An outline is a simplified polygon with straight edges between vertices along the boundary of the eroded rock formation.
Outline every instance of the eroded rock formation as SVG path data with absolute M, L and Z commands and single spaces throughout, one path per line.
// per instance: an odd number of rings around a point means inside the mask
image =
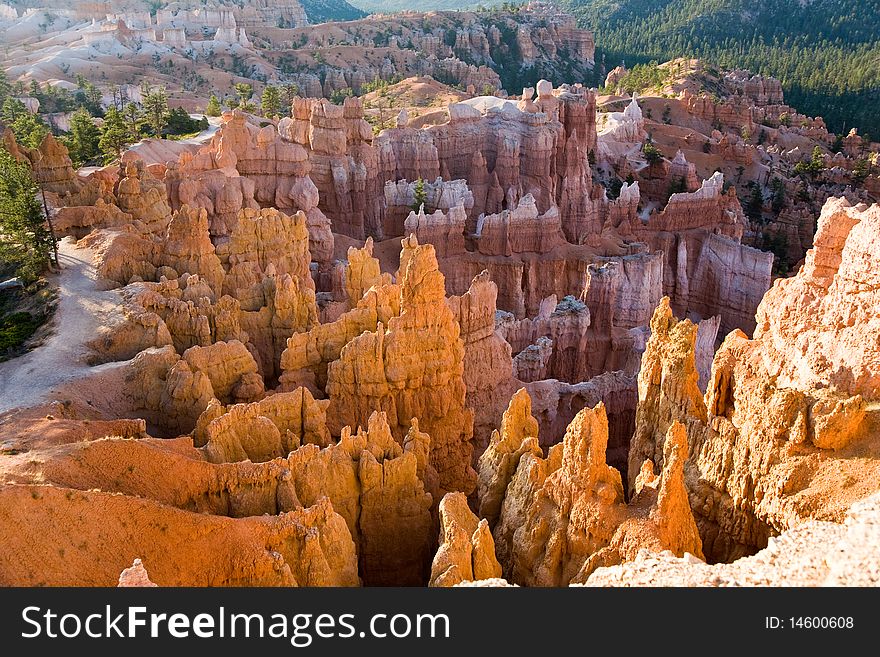
M 701 541 L 687 501 L 683 469 L 688 454 L 684 428 L 677 424 L 672 427 L 667 441 L 669 457 L 661 474 L 656 476 L 650 463 L 645 462 L 635 495 L 628 505 L 625 501 L 620 472 L 606 463 L 605 454 L 608 438 L 608 425 L 603 405 L 580 411 L 568 428 L 563 442 L 550 448 L 546 460 L 533 452 L 534 437 L 526 437 L 514 452 L 511 448 L 517 437 L 535 426 L 533 418 L 523 417 L 528 409 L 521 398 L 508 412 L 504 438 L 493 442 L 509 455 L 519 455 L 518 465 L 505 493 L 494 534 L 497 552 L 507 580 L 528 585 L 556 586 L 583 581 L 598 567 L 633 559 L 640 545 L 656 545 L 682 555 L 686 552 L 702 556 Z M 483 482 L 502 481 L 509 470 L 511 458 L 488 458 L 484 455 L 481 472 Z M 490 509 L 495 505 L 495 489 L 491 484 L 485 488 L 490 494 L 486 499 Z
M 381 323 L 374 332 L 364 332 L 350 340 L 340 351 L 339 359 L 329 364 L 327 388 L 331 403 L 329 412 L 331 426 L 362 426 L 374 410 L 386 410 L 393 433 L 399 438 L 407 431 L 412 418 L 418 418 L 420 425 L 431 437 L 431 465 L 437 470 L 441 491 L 461 490 L 469 493 L 475 487 L 476 477 L 471 465 L 473 421 L 473 412 L 465 406 L 464 363 L 464 347 L 460 337 L 460 328 L 445 300 L 444 278 L 440 272 L 432 245 L 418 245 L 413 238 L 406 239 L 401 257 L 400 314 L 388 319 L 387 328 Z
M 152 500 L 111 494 L 98 491 L 81 491 L 52 486 L 6 485 L 0 489 L 5 508 L 9 510 L 3 524 L 3 540 L 8 549 L 1 558 L 4 584 L 107 586 L 116 584 L 121 571 L 130 565 L 137 554 L 150 567 L 150 579 L 160 586 L 231 586 L 240 585 L 285 586 L 358 586 L 355 548 L 344 521 L 325 498 L 316 506 L 278 515 L 235 519 L 189 512 L 160 504 Z M 62 561 L 53 555 L 59 546 L 86 545 L 88 550 L 69 550 Z M 185 542 L 179 541 L 182 536 L 191 537 Z
M 433 560 L 431 571 L 430 586 L 443 587 L 451 587 L 463 582 L 484 580 L 501 577 L 501 567 L 495 556 L 493 538 L 486 520 L 477 518 L 468 507 L 466 497 L 460 493 L 447 493 L 439 505 L 441 530 L 440 537 L 440 546 Z
M 122 571 L 119 576 L 118 587 L 154 587 L 157 585 L 151 581 L 141 559 L 136 558 L 131 566 Z
M 691 456 L 685 470 L 692 506 L 709 558 L 728 561 L 766 546 L 768 538 L 808 518 L 840 520 L 850 504 L 874 489 L 880 480 L 875 458 L 853 459 L 852 454 L 875 454 L 872 377 L 863 375 L 862 363 L 870 362 L 872 349 L 863 342 L 877 318 L 864 302 L 871 289 L 852 285 L 870 275 L 876 254 L 864 236 L 876 230 L 877 208 L 856 209 L 834 200 L 823 211 L 816 245 L 798 276 L 776 284 L 762 302 L 759 322 L 754 341 L 738 331 L 729 335 L 715 357 L 705 399 L 699 390 L 694 362 L 695 326 L 674 319 L 666 303 L 656 312 L 639 382 L 639 404 L 630 456 L 629 479 L 632 488 L 643 458 L 662 464 L 663 437 L 674 421 L 686 425 Z M 844 477 L 854 485 L 840 490 L 834 483 Z M 852 321 L 825 321 L 839 313 Z M 835 309 L 819 310 L 826 302 Z

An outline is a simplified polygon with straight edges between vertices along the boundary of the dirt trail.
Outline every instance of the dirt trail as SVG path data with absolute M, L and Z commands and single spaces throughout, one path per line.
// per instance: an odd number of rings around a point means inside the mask
M 96 336 L 103 317 L 118 310 L 121 300 L 117 291 L 99 291 L 96 286 L 96 274 L 92 264 L 93 252 L 89 249 L 76 247 L 70 237 L 59 243 L 59 259 L 62 271 L 54 277 L 58 287 L 58 303 L 51 327 L 51 334 L 44 343 L 25 355 L 0 364 L 0 413 L 18 407 L 29 407 L 41 402 L 61 384 L 100 370 L 100 367 L 91 367 L 84 361 L 88 351 L 84 344 Z

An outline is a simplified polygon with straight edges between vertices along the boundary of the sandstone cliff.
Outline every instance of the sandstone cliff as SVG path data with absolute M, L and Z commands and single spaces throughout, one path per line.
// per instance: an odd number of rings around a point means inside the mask
M 765 546 L 769 537 L 810 518 L 841 519 L 848 505 L 875 489 L 879 475 L 873 455 L 876 450 L 870 378 L 860 374 L 866 354 L 862 345 L 857 360 L 849 355 L 848 341 L 858 345 L 871 330 L 874 315 L 860 311 L 864 292 L 839 293 L 871 271 L 872 251 L 862 239 L 863 230 L 870 231 L 877 209 L 852 209 L 831 201 L 821 216 L 818 245 L 809 255 L 808 262 L 794 279 L 778 282 L 765 297 L 754 341 L 740 332 L 733 332 L 716 355 L 705 399 L 696 384 L 698 376 L 694 365 L 695 327 L 689 322 L 676 322 L 665 303 L 656 312 L 639 382 L 639 403 L 629 463 L 629 481 L 632 488 L 644 458 L 661 465 L 664 435 L 675 420 L 686 426 L 691 455 L 685 469 L 691 503 L 709 558 L 727 561 Z M 820 319 L 835 313 L 852 318 L 850 324 Z M 841 260 L 840 254 L 849 248 L 864 255 Z M 816 313 L 814 304 L 833 303 L 835 309 Z M 853 484 L 841 490 L 841 477 Z M 798 354 L 797 344 L 811 345 Z

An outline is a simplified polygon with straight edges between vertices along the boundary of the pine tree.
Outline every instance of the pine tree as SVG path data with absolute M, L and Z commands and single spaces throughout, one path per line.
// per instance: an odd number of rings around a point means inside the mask
M 281 95 L 278 88 L 268 84 L 264 89 L 261 98 L 261 106 L 264 117 L 278 117 L 281 109 Z
M 140 139 L 141 133 L 140 129 L 141 115 L 140 110 L 135 103 L 130 102 L 125 106 L 124 111 L 121 115 L 124 116 L 125 122 L 131 139 L 130 142 L 131 143 Z
M 242 111 L 251 112 L 255 111 L 256 108 L 251 99 L 253 95 L 253 88 L 251 84 L 245 83 L 236 83 L 234 87 L 239 99 L 238 106 Z
M 294 99 L 299 95 L 300 91 L 299 87 L 296 83 L 288 82 L 290 83 L 285 83 L 283 87 L 285 104 L 289 111 L 293 104 Z
M 210 97 L 205 110 L 205 115 L 209 117 L 217 117 L 221 115 L 222 109 L 219 101 L 216 95 L 212 94 Z
M 110 108 L 107 112 L 101 130 L 101 136 L 99 142 L 99 147 L 104 156 L 105 162 L 109 163 L 119 157 L 126 146 L 132 143 L 132 139 L 126 122 L 122 115 L 114 108 Z
M 12 91 L 12 86 L 10 83 L 7 75 L 4 68 L 0 65 L 0 104 L 1 106 Z
M 778 178 L 774 178 L 771 183 L 771 188 L 773 192 L 772 203 L 772 209 L 777 215 L 785 207 L 786 199 L 784 182 Z
M 143 97 L 143 108 L 147 125 L 149 125 L 155 137 L 161 137 L 162 132 L 167 125 L 170 117 L 167 94 L 164 88 L 161 87 L 151 91 Z
M 103 112 L 102 106 L 103 94 L 97 86 L 85 80 L 82 76 L 78 76 L 79 88 L 75 95 L 76 102 L 85 107 L 88 112 L 93 116 L 102 116 Z
M 115 109 L 120 110 L 124 107 L 123 97 L 123 93 L 116 84 L 112 84 L 108 86 L 108 90 L 111 95 L 112 101 L 112 105 Z
M 423 207 L 427 202 L 427 192 L 425 186 L 425 181 L 420 177 L 416 182 L 414 190 L 414 201 L 412 207 L 413 211 L 418 213 L 418 212 L 422 211 Z
M 28 164 L 16 161 L 8 151 L 0 147 L 0 259 L 14 264 L 18 274 L 27 283 L 32 282 L 42 273 L 49 263 L 54 241 L 43 211 L 43 207 L 38 198 L 39 189 Z
M 28 148 L 38 148 L 45 136 L 49 133 L 49 129 L 38 116 L 30 113 L 23 103 L 11 97 L 7 97 L 0 109 L 0 118 L 13 132 L 18 143 Z
M 853 181 L 857 184 L 862 184 L 867 178 L 870 173 L 871 167 L 870 161 L 866 158 L 863 158 L 858 160 L 854 166 L 852 173 Z
M 659 162 L 663 159 L 663 153 L 655 146 L 649 142 L 643 146 L 643 155 L 650 166 Z
M 756 184 L 753 187 L 746 210 L 746 214 L 753 220 L 757 220 L 761 219 L 764 202 L 763 192 L 762 191 L 760 185 Z
M 99 144 L 101 137 L 101 130 L 94 124 L 90 115 L 84 108 L 80 108 L 72 115 L 70 123 L 70 134 L 66 141 L 70 156 L 75 166 L 79 167 L 94 161 L 102 152 Z
M 17 119 L 20 114 L 28 112 L 27 111 L 24 104 L 12 97 L 6 97 L 0 109 L 0 121 L 8 125 L 10 125 Z

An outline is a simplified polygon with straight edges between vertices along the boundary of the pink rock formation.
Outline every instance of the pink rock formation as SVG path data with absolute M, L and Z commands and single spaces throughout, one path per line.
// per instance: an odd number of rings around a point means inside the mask
M 518 320 L 506 319 L 499 324 L 499 331 L 511 345 L 512 349 L 516 354 L 516 365 L 522 373 L 522 368 L 530 368 L 528 364 L 541 353 L 547 352 L 540 357 L 538 370 L 531 376 L 517 376 L 523 382 L 552 378 L 570 382 L 577 382 L 591 378 L 589 361 L 592 341 L 590 336 L 591 314 L 587 305 L 572 297 L 567 297 L 559 304 L 555 304 L 555 295 L 547 298 L 549 303 L 537 317 Z
M 619 566 L 598 569 L 587 581 L 587 586 L 711 586 L 715 587 L 738 586 L 788 586 L 792 587 L 839 586 L 876 586 L 879 579 L 874 565 L 877 561 L 878 525 L 880 514 L 880 495 L 875 494 L 864 500 L 856 503 L 847 511 L 844 523 L 813 521 L 786 531 L 772 540 L 768 547 L 749 557 L 742 558 L 729 564 L 723 563 L 708 565 L 688 554 L 679 559 L 670 553 L 640 552 L 636 560 Z
M 550 449 L 546 460 L 532 453 L 526 453 L 520 457 L 516 472 L 507 488 L 494 534 L 497 552 L 507 578 L 526 585 L 555 586 L 584 581 L 597 567 L 611 565 L 635 558 L 639 546 L 651 544 L 682 555 L 686 552 L 702 556 L 700 538 L 689 506 L 683 471 L 687 448 L 684 429 L 678 424 L 670 433 L 667 464 L 658 478 L 646 463 L 636 496 L 626 505 L 620 473 L 605 463 L 608 429 L 604 408 L 601 404 L 594 409 L 584 409 L 575 417 L 562 442 Z M 485 475 L 491 474 L 492 464 L 486 459 Z
M 718 172 L 695 192 L 673 194 L 663 212 L 650 215 L 646 224 L 635 214 L 630 215 L 628 228 L 624 225 L 619 228 L 622 234 L 630 232 L 664 254 L 663 292 L 670 296 L 676 311 L 683 314 L 692 313 L 705 318 L 720 314 L 722 331 L 741 327 L 749 331 L 753 326 L 753 315 L 771 280 L 772 256 L 742 244 L 741 240 L 746 224 L 742 211 L 733 189 L 723 193 L 723 176 Z
M 221 236 L 234 227 L 232 218 L 243 208 L 270 207 L 284 211 L 299 210 L 305 213 L 310 239 L 309 247 L 313 259 L 327 266 L 332 255 L 333 241 L 328 220 L 318 208 L 319 198 L 318 190 L 310 176 L 311 168 L 308 151 L 301 145 L 283 137 L 273 124 L 260 128 L 249 123 L 245 114 L 235 110 L 226 120 L 209 145 L 200 150 L 191 160 L 183 159 L 180 173 L 185 178 L 194 173 L 197 177 L 192 184 L 185 180 L 178 182 L 176 196 L 179 203 L 190 198 L 198 200 L 200 206 L 214 209 L 213 217 L 220 217 L 212 232 Z M 216 195 L 230 185 L 234 186 L 224 199 Z M 245 184 L 236 182 L 239 176 L 251 181 Z M 200 178 L 204 178 L 204 186 L 200 183 L 198 189 L 193 186 Z M 225 178 L 218 177 L 214 170 L 219 170 Z M 233 183 L 227 183 L 226 178 L 231 178 Z M 172 197 L 176 187 L 172 184 Z M 240 193 L 241 205 L 237 204 Z
M 435 247 L 438 257 L 443 258 L 462 254 L 466 251 L 464 236 L 467 220 L 467 215 L 464 206 L 455 206 L 445 213 L 439 209 L 432 214 L 425 214 L 423 206 L 418 212 L 412 210 L 404 222 L 404 232 L 408 235 L 414 235 L 423 244 L 431 244 Z
M 238 341 L 215 343 L 207 347 L 195 346 L 187 349 L 181 358 L 170 345 L 160 349 L 151 349 L 141 352 L 127 366 L 125 391 L 133 406 L 145 415 L 149 421 L 167 431 L 186 433 L 193 429 L 202 413 L 215 398 L 224 403 L 255 401 L 264 395 L 264 382 L 257 372 L 256 361 L 244 345 Z
M 326 387 L 328 365 L 339 359 L 343 348 L 352 340 L 366 331 L 375 331 L 380 323 L 385 326 L 390 319 L 400 314 L 400 293 L 398 285 L 385 284 L 370 288 L 352 310 L 341 315 L 335 321 L 318 325 L 305 333 L 294 333 L 287 341 L 287 346 L 281 355 L 280 366 L 283 372 L 279 380 L 282 389 L 290 390 L 304 384 L 316 393 Z
M 58 209 L 53 218 L 53 226 L 58 237 L 71 235 L 78 239 L 83 237 L 93 230 L 101 228 L 118 228 L 133 222 L 133 216 L 121 211 L 116 205 L 107 203 L 102 199 L 97 199 L 94 205 L 74 206 L 66 206 Z
M 150 580 L 147 572 L 140 558 L 136 558 L 131 566 L 122 571 L 119 576 L 118 587 L 156 587 L 157 585 Z
M 2 527 L 3 544 L 9 549 L 0 558 L 2 584 L 39 585 L 109 586 L 117 582 L 121 571 L 138 555 L 150 566 L 150 578 L 160 586 L 358 586 L 356 551 L 343 518 L 335 513 L 327 498 L 314 506 L 272 516 L 233 518 L 195 513 L 160 504 L 154 500 L 96 491 L 81 491 L 52 486 L 23 484 L 0 487 L 0 501 L 9 512 Z M 58 545 L 85 544 L 91 549 L 68 551 L 63 560 L 57 559 Z M 190 536 L 192 540 L 180 542 L 180 536 Z
M 485 114 L 473 107 L 463 104 L 450 106 L 450 122 L 418 131 L 409 127 L 386 131 L 376 139 L 383 180 L 395 181 L 401 178 L 434 180 L 441 173 L 444 180 L 465 179 L 473 195 L 473 208 L 468 213 L 474 220 L 481 214 L 494 214 L 506 209 L 513 210 L 524 196 L 533 195 L 539 216 L 554 206 L 558 207 L 563 229 L 584 221 L 592 188 L 586 157 L 595 146 L 594 96 L 584 89 L 577 87 L 561 89 L 554 95 L 545 85 L 537 101 L 542 113 L 523 112 L 510 104 L 489 108 Z
M 639 380 L 639 403 L 629 461 L 629 484 L 633 487 L 644 459 L 663 464 L 664 436 L 675 421 L 686 427 L 691 456 L 684 468 L 688 491 L 707 555 L 714 560 L 731 560 L 764 547 L 770 537 L 789 528 L 805 518 L 840 519 L 848 506 L 880 485 L 880 470 L 873 459 L 852 459 L 853 454 L 874 454 L 869 434 L 876 419 L 863 394 L 872 399 L 871 377 L 859 377 L 865 352 L 850 360 L 841 346 L 851 340 L 861 348 L 875 318 L 869 313 L 860 313 L 863 292 L 835 295 L 853 280 L 863 279 L 874 255 L 860 231 L 870 229 L 875 210 L 854 210 L 832 201 L 820 223 L 820 244 L 809 256 L 809 262 L 795 278 L 777 284 L 761 304 L 761 329 L 751 341 L 740 331 L 730 334 L 715 357 L 705 399 L 699 390 L 695 359 L 696 327 L 688 321 L 676 322 L 666 301 L 655 314 Z M 813 303 L 833 302 L 834 311 L 853 318 L 851 328 L 840 322 L 825 323 Z M 849 247 L 864 255 L 842 261 L 839 254 Z M 796 346 L 802 339 L 812 346 L 799 352 Z M 840 359 L 832 366 L 827 359 L 833 353 Z M 841 489 L 843 480 L 853 483 Z
M 210 166 L 215 163 L 202 156 L 194 156 L 185 152 L 176 163 L 172 162 L 166 171 L 164 178 L 173 210 L 177 210 L 183 205 L 205 209 L 210 219 L 211 234 L 215 236 L 226 236 L 235 226 L 239 212 L 243 209 L 258 209 L 259 205 L 254 197 L 256 187 L 254 181 L 249 178 L 240 175 L 229 167 L 219 169 L 209 168 L 202 170 L 199 166 Z
M 443 275 L 439 272 L 433 246 L 417 244 L 413 237 L 403 241 L 404 249 L 401 255 L 400 315 L 389 319 L 386 328 L 381 323 L 374 332 L 363 332 L 343 347 L 337 360 L 328 366 L 327 391 L 331 401 L 328 417 L 332 427 L 363 426 L 373 410 L 386 410 L 393 433 L 400 441 L 414 417 L 431 437 L 431 464 L 438 472 L 440 491 L 460 490 L 469 493 L 475 487 L 476 475 L 470 464 L 472 452 L 473 413 L 465 407 L 464 348 L 460 337 L 460 328 L 446 302 Z
M 325 400 L 315 400 L 306 389 L 301 388 L 291 393 L 279 393 L 249 404 L 238 404 L 225 409 L 218 401 L 212 401 L 198 419 L 193 436 L 193 445 L 204 448 L 207 459 L 214 463 L 235 462 L 249 460 L 255 463 L 268 461 L 275 458 L 284 457 L 302 445 L 313 444 L 323 447 L 330 445 L 330 437 L 326 427 L 326 408 L 329 402 Z
M 493 539 L 486 520 L 477 518 L 468 507 L 466 495 L 460 493 L 447 493 L 439 505 L 440 521 L 440 545 L 433 560 L 429 586 L 442 587 L 451 587 L 463 582 L 484 580 L 501 577 L 501 567 L 495 556 Z
M 125 307 L 126 311 L 140 321 L 143 315 L 154 315 L 163 323 L 176 350 L 180 353 L 193 346 L 209 346 L 215 342 L 236 339 L 248 344 L 250 339 L 241 327 L 241 310 L 239 302 L 231 297 L 224 296 L 212 303 L 213 291 L 197 276 L 184 275 L 177 279 L 165 280 L 159 283 L 136 283 L 124 288 L 122 295 L 128 302 Z M 154 346 L 164 346 L 157 342 Z
M 122 211 L 131 215 L 138 231 L 145 234 L 163 234 L 173 217 L 163 184 L 146 171 L 142 161 L 138 160 L 125 165 L 124 176 L 120 176 L 115 192 L 117 204 Z
M 506 210 L 501 213 L 484 216 L 477 223 L 478 249 L 481 254 L 492 256 L 509 256 L 515 253 L 545 253 L 566 242 L 562 232 L 558 209 L 554 206 L 542 215 L 538 215 L 538 210 L 534 197 L 530 193 L 520 200 L 515 209 Z
M 766 345 L 763 355 L 764 365 L 771 376 L 778 377 L 778 385 L 805 389 L 829 386 L 850 394 L 859 394 L 873 402 L 880 396 L 880 356 L 873 337 L 880 329 L 880 317 L 874 310 L 874 271 L 870 263 L 880 260 L 880 252 L 874 236 L 880 227 L 880 206 L 852 208 L 844 199 L 831 199 L 825 206 L 819 219 L 814 248 L 808 252 L 805 265 L 795 278 L 778 280 L 764 298 L 758 310 L 755 339 Z
M 51 134 L 47 134 L 43 139 L 38 148 L 24 153 L 31 163 L 35 181 L 47 192 L 62 195 L 70 194 L 78 192 L 81 186 L 75 172 L 66 147 Z
M 474 443 L 478 448 L 486 445 L 491 430 L 498 425 L 500 414 L 515 388 L 512 366 L 510 346 L 495 329 L 497 287 L 485 271 L 473 279 L 467 292 L 460 297 L 453 296 L 448 298 L 447 302 L 460 328 L 460 333 L 464 348 L 464 363 L 463 380 L 466 390 L 466 406 L 474 411 Z
M 386 286 L 391 285 L 391 277 L 387 274 L 382 274 L 379 261 L 373 257 L 373 238 L 367 238 L 364 248 L 358 249 L 351 246 L 348 250 L 346 264 L 343 269 L 344 287 L 349 307 L 355 307 L 372 286 Z
M 384 182 L 374 175 L 378 167 L 378 156 L 372 145 L 372 130 L 363 117 L 363 108 L 360 99 L 348 97 L 341 108 L 325 100 L 296 99 L 292 111 L 292 119 L 284 119 L 279 125 L 279 131 L 284 138 L 300 146 L 309 159 L 311 180 L 319 193 L 316 197 L 323 212 L 330 218 L 335 230 L 359 239 L 380 234 L 382 190 Z
M 571 384 L 552 379 L 529 383 L 525 386 L 532 400 L 532 413 L 538 421 L 540 430 L 538 436 L 541 447 L 545 450 L 557 443 L 578 412 L 585 408 L 592 408 L 600 403 L 604 404 L 609 427 L 609 437 L 606 459 L 608 463 L 622 472 L 626 472 L 630 441 L 635 427 L 634 418 L 638 397 L 636 375 L 621 371 L 606 372 L 581 383 Z
M 531 414 L 531 398 L 525 389 L 521 388 L 511 399 L 508 407 L 503 416 L 500 429 L 493 432 L 486 450 L 480 457 L 478 489 L 479 515 L 488 521 L 490 528 L 494 528 L 499 516 L 506 492 L 524 454 L 531 454 L 540 458 L 543 454 L 538 442 L 538 422 Z
M 385 217 L 383 225 L 383 237 L 403 236 L 415 232 L 421 243 L 433 243 L 438 250 L 443 246 L 439 243 L 433 241 L 426 235 L 424 239 L 415 231 L 405 226 L 406 219 L 414 212 L 418 213 L 414 208 L 416 197 L 415 192 L 418 182 L 409 182 L 405 178 L 394 181 L 389 179 L 385 184 L 384 192 L 385 200 Z M 422 181 L 425 198 L 425 212 L 430 214 L 439 211 L 448 216 L 455 208 L 462 208 L 466 217 L 472 216 L 474 201 L 473 194 L 464 180 L 444 180 L 439 177 L 432 181 Z M 393 144 L 402 154 L 404 147 L 409 148 L 409 144 Z M 431 158 L 436 159 L 436 148 Z M 449 252 L 458 252 L 457 247 Z M 423 135 L 422 131 L 413 134 Z M 461 251 L 465 248 L 462 242 Z
M 724 81 L 727 86 L 742 91 L 744 96 L 748 97 L 757 106 L 769 105 L 778 105 L 784 102 L 782 83 L 776 78 L 754 75 L 747 71 L 741 70 L 736 70 L 728 73 L 724 76 Z
M 155 262 L 159 267 L 167 267 L 179 274 L 196 274 L 208 285 L 215 295 L 219 295 L 222 290 L 225 273 L 214 246 L 209 237 L 207 212 L 203 209 L 200 210 L 183 205 L 172 217 Z
M 431 530 L 432 495 L 425 491 L 436 486 L 436 478 L 428 462 L 431 438 L 419 430 L 419 424 L 414 420 L 400 444 L 393 437 L 385 413 L 376 412 L 369 417 L 366 430 L 360 429 L 355 433 L 345 427 L 338 443 L 322 450 L 312 444 L 293 451 L 288 460 L 298 499 L 307 505 L 325 495 L 330 498 L 346 521 L 357 548 L 361 572 L 367 585 L 424 585 L 432 543 Z
M 234 406 L 226 409 L 214 403 L 203 415 L 195 432 L 195 443 L 204 441 L 206 454 L 212 462 L 219 463 L 249 460 L 260 462 L 280 459 L 284 472 L 275 495 L 282 509 L 313 505 L 326 496 L 345 520 L 355 544 L 365 585 L 419 585 L 424 583 L 432 543 L 431 494 L 425 491 L 436 487 L 436 476 L 428 462 L 430 439 L 414 420 L 401 445 L 395 441 L 384 413 L 376 412 L 370 416 L 366 429 L 345 427 L 338 442 L 332 443 L 327 432 L 325 412 L 329 401 L 316 401 L 302 388 L 293 393 L 280 393 L 253 404 Z

